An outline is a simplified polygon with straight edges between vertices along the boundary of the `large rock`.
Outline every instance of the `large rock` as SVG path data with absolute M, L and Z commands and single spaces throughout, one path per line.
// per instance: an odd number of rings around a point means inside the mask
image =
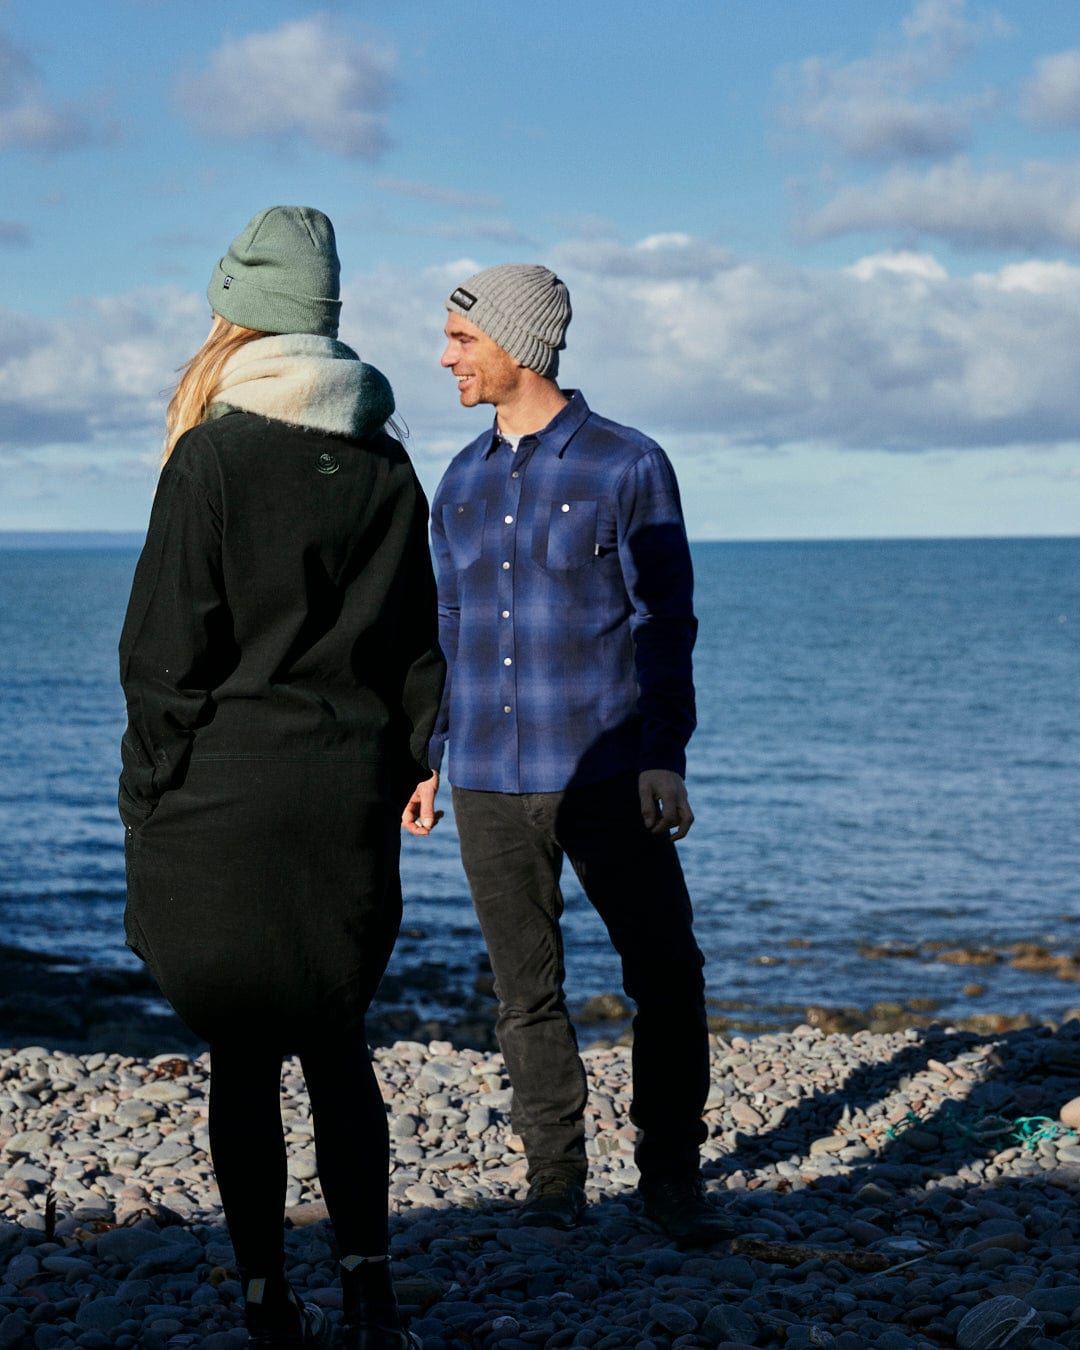
M 1080 1129 L 1080 1097 L 1076 1097 L 1066 1102 L 1059 1112 L 1059 1119 L 1063 1126 L 1074 1129 Z
M 1043 1322 L 1037 1311 L 1023 1300 L 1007 1295 L 1001 1295 L 978 1305 L 970 1310 L 959 1323 L 957 1330 L 957 1350 L 999 1350 L 1002 1346 L 1012 1350 L 1023 1350 L 1042 1334 Z
M 86 1303 L 80 1307 L 75 1317 L 76 1325 L 83 1331 L 96 1331 L 107 1335 L 112 1332 L 123 1322 L 131 1317 L 131 1307 L 125 1302 L 113 1296 L 103 1296 Z
M 113 1229 L 102 1234 L 93 1242 L 92 1247 L 98 1254 L 106 1259 L 130 1266 L 141 1261 L 152 1252 L 162 1247 L 165 1242 L 161 1235 L 147 1229 L 127 1227 Z

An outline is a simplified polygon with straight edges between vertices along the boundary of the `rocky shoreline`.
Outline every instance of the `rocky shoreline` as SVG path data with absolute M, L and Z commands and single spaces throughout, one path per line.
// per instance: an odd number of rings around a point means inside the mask
M 0 1045 L 15 1046 L 41 1044 L 75 1053 L 114 1052 L 143 1057 L 166 1053 L 192 1054 L 206 1048 L 167 1006 L 147 969 L 137 963 L 122 967 L 80 964 L 67 957 L 0 944 Z M 369 1041 L 374 1045 L 388 1045 L 400 1039 L 452 1039 L 457 1046 L 494 1047 L 491 977 L 421 959 L 386 975 L 369 1019 Z
M 1080 1347 L 1080 1119 L 1080 1021 L 984 1035 L 945 1026 L 829 1035 L 809 1024 L 755 1038 L 714 1037 L 705 1158 L 707 1187 L 738 1225 L 740 1238 L 711 1250 L 680 1250 L 646 1222 L 636 1201 L 628 1049 L 620 1046 L 585 1051 L 590 1078 L 588 1215 L 581 1228 L 569 1234 L 516 1228 L 513 1213 L 526 1165 L 507 1121 L 510 1096 L 501 1058 L 487 1051 L 405 1039 L 375 1051 L 392 1133 L 392 1240 L 397 1287 L 428 1350 L 581 1346 L 601 1350 L 742 1350 L 753 1347 L 901 1350 Z M 239 1350 L 244 1343 L 239 1290 L 207 1151 L 205 1055 L 82 1054 L 26 1045 L 0 1052 L 0 1350 L 129 1350 Z M 290 1151 L 289 1271 L 306 1297 L 337 1313 L 333 1255 L 316 1177 L 308 1103 L 297 1067 L 290 1061 L 283 1080 L 283 1106 Z
M 190 1054 L 205 1048 L 163 1002 L 152 978 L 141 964 L 118 967 L 79 964 L 65 957 L 0 943 L 0 1046 L 44 1044 L 76 1053 L 115 1052 L 145 1057 L 164 1052 Z M 374 1046 L 389 1046 L 399 1040 L 447 1041 L 459 1049 L 495 1050 L 493 981 L 485 953 L 452 964 L 423 958 L 423 935 L 406 930 L 368 1018 L 368 1040 Z M 806 1024 L 826 1032 L 890 1031 L 929 1027 L 942 1018 L 936 1000 L 922 997 L 877 1002 L 865 1007 L 831 1004 L 771 1004 L 752 1000 L 726 1001 L 714 996 L 708 998 L 710 1030 L 718 1036 L 771 1034 Z M 1026 942 L 967 950 L 939 942 L 900 948 L 888 945 L 858 950 L 866 960 L 933 960 L 959 967 L 1007 964 L 1061 981 L 1080 981 L 1080 957 Z M 578 1001 L 571 1009 L 582 1046 L 606 1047 L 630 1043 L 631 1008 L 621 994 L 608 991 Z M 1039 1019 L 1025 1013 L 973 1009 L 969 1014 L 948 1019 L 955 1028 L 987 1035 L 1036 1025 Z M 983 992 L 983 985 L 971 981 L 962 991 L 974 1000 Z M 1080 1014 L 1080 1009 L 1065 1009 L 1061 1022 Z

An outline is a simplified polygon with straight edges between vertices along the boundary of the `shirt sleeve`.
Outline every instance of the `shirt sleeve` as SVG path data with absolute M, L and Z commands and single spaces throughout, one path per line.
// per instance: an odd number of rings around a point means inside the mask
M 121 678 L 129 720 L 121 745 L 123 767 L 120 782 L 120 813 L 127 824 L 138 824 L 152 813 L 163 792 L 176 783 L 186 763 L 195 729 L 212 715 L 211 690 L 217 681 L 210 665 L 233 648 L 231 625 L 221 577 L 221 518 L 201 485 L 170 459 L 159 480 L 145 542 L 136 570 L 119 647 Z
M 624 474 L 617 489 L 618 547 L 624 580 L 633 609 L 630 621 L 639 694 L 638 710 L 642 723 L 639 769 L 669 769 L 685 777 L 687 745 L 697 722 L 692 670 L 692 653 L 698 626 L 693 611 L 693 571 L 676 478 L 668 458 L 659 447 L 640 457 Z
M 428 761 L 432 772 L 441 770 L 446 744 L 449 738 L 449 715 L 452 679 L 457 649 L 460 624 L 460 609 L 457 576 L 442 523 L 440 500 L 437 493 L 432 505 L 431 520 L 431 533 L 438 592 L 438 606 L 439 644 L 446 659 L 446 676 L 441 701 L 428 751 Z

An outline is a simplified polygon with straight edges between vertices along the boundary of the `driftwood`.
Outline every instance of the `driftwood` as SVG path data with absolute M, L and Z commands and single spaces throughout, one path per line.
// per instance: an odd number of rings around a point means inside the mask
M 819 1259 L 824 1262 L 833 1261 L 859 1272 L 880 1272 L 896 1267 L 896 1259 L 879 1253 L 772 1242 L 753 1238 L 738 1238 L 731 1243 L 730 1249 L 733 1254 L 782 1265 L 797 1266 L 809 1260 Z

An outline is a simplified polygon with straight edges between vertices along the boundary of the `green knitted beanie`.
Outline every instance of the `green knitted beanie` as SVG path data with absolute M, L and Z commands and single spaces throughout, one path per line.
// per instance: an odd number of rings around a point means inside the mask
M 333 227 L 326 215 L 310 207 L 274 206 L 257 214 L 234 240 L 213 273 L 207 292 L 213 312 L 234 324 L 271 334 L 302 333 L 337 337 L 340 308 L 340 268 Z

